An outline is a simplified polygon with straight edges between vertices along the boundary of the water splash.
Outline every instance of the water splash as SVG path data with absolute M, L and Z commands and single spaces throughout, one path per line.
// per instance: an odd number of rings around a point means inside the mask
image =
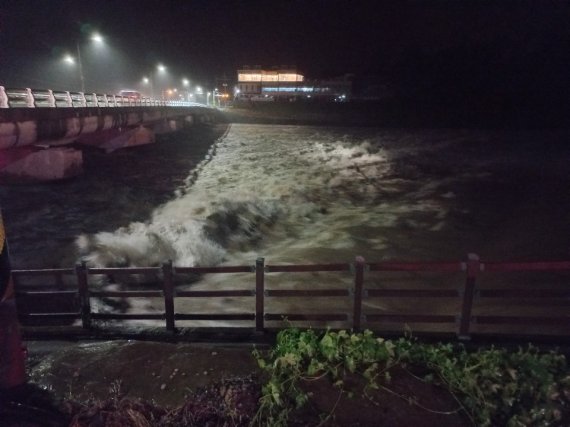
M 307 127 L 234 125 L 229 133 L 212 147 L 207 156 L 189 175 L 184 185 L 177 191 L 174 199 L 157 208 L 147 223 L 133 223 L 112 233 L 105 232 L 77 238 L 80 255 L 92 266 L 135 266 L 158 265 L 168 259 L 180 266 L 216 265 L 229 259 L 240 259 L 240 252 L 249 254 L 259 248 L 271 252 L 273 248 L 281 248 L 284 253 L 295 247 L 306 253 L 324 247 L 348 250 L 360 244 L 362 233 L 349 230 L 375 223 L 378 227 L 394 225 L 394 216 L 417 211 L 431 212 L 434 221 L 409 222 L 410 227 L 435 227 L 443 215 L 440 204 L 423 200 L 406 207 L 391 203 L 386 196 L 401 189 L 406 183 L 394 178 L 393 162 L 383 146 L 385 142 L 377 132 L 362 136 L 357 133 L 339 135 L 338 131 Z M 423 188 L 412 185 L 425 198 L 438 191 L 437 182 Z M 384 247 L 379 236 L 369 235 L 371 247 Z

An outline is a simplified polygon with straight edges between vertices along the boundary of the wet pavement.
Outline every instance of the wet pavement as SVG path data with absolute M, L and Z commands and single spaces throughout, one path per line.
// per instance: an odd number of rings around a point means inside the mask
M 74 341 L 28 341 L 28 376 L 29 382 L 49 391 L 56 400 L 65 399 L 84 401 L 92 398 L 101 399 L 116 395 L 152 400 L 161 406 L 174 407 L 182 404 L 185 398 L 190 392 L 225 379 L 240 378 L 259 375 L 257 364 L 251 353 L 255 346 L 248 344 L 173 343 L 127 340 L 76 342 Z

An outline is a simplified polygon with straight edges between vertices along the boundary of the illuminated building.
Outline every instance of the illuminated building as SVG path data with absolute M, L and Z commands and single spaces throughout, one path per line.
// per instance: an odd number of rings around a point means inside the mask
M 300 89 L 304 80 L 304 76 L 297 73 L 297 70 L 292 67 L 282 67 L 280 68 L 274 67 L 270 70 L 263 70 L 259 67 L 251 68 L 245 65 L 242 69 L 238 70 L 238 81 L 237 85 L 238 93 L 238 98 L 243 99 L 273 98 L 284 97 L 289 97 Z
M 288 100 L 292 101 L 301 98 L 306 99 L 311 98 L 335 101 L 342 101 L 347 100 L 351 93 L 351 76 L 349 75 L 340 78 L 324 80 L 313 80 L 307 81 L 303 75 L 298 73 L 294 67 L 273 67 L 269 70 L 265 70 L 258 66 L 252 68 L 245 66 L 237 71 L 238 77 L 236 91 L 236 99 L 241 100 L 263 101 L 280 100 Z

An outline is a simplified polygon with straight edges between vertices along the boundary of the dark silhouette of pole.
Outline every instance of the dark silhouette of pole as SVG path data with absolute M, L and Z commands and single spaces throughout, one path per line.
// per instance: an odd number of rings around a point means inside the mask
M 80 78 L 81 88 L 81 92 L 85 93 L 85 83 L 84 79 L 82 62 L 80 49 L 79 44 L 79 42 L 76 42 L 77 51 L 78 59 L 78 65 Z

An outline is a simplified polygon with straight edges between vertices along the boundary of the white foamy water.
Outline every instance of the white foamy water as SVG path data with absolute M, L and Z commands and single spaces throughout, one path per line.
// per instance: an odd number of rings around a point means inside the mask
M 569 181 L 565 166 L 569 152 L 554 144 L 561 135 L 497 133 L 453 130 L 421 131 L 327 128 L 301 126 L 233 125 L 229 133 L 216 143 L 205 160 L 189 174 L 185 185 L 177 190 L 172 200 L 156 208 L 147 222 L 127 224 L 120 230 L 79 237 L 77 242 L 84 259 L 92 266 L 138 266 L 157 265 L 169 259 L 177 266 L 250 265 L 261 255 L 268 264 L 350 262 L 357 254 L 372 262 L 387 259 L 434 261 L 463 259 L 469 251 L 496 260 L 561 257 L 570 252 L 567 238 L 561 232 L 570 228 L 560 215 L 569 205 L 564 187 Z M 347 274 L 296 275 L 272 274 L 267 277 L 267 287 L 303 288 L 320 286 L 346 287 L 352 278 Z M 214 313 L 222 309 L 235 312 L 253 311 L 252 298 L 219 298 L 212 300 L 177 300 L 177 312 Z M 314 302 L 294 299 L 267 301 L 269 312 L 345 311 L 351 304 L 350 298 L 320 300 L 316 308 Z M 205 275 L 190 285 L 193 289 L 252 288 L 255 279 L 252 274 L 227 275 Z M 373 309 L 398 309 L 400 302 L 375 301 L 366 304 Z M 457 308 L 456 302 L 436 308 L 439 314 L 448 314 Z M 417 286 L 417 282 L 408 278 L 401 285 Z M 442 280 L 427 280 L 428 285 L 442 285 Z M 146 309 L 163 310 L 160 302 Z M 371 279 L 372 286 L 383 286 L 383 282 Z M 547 142 L 534 141 L 537 135 Z M 553 149 L 546 153 L 542 144 Z
M 98 266 L 119 265 L 154 265 L 168 259 L 181 266 L 215 265 L 222 262 L 251 260 L 251 256 L 264 255 L 277 261 L 293 261 L 314 262 L 347 260 L 358 254 L 373 258 L 381 257 L 388 246 L 381 229 L 395 227 L 406 216 L 418 217 L 407 221 L 407 227 L 425 230 L 441 228 L 446 218 L 449 196 L 439 189 L 447 179 L 424 182 L 399 176 L 394 169 L 401 147 L 387 148 L 381 133 L 365 132 L 361 135 L 350 134 L 350 130 L 328 130 L 314 127 L 234 125 L 228 135 L 217 143 L 211 155 L 188 177 L 188 186 L 179 190 L 175 199 L 156 209 L 147 223 L 133 223 L 113 233 L 99 233 L 89 240 L 83 237 L 77 241 L 90 265 Z M 421 151 L 422 147 L 407 147 L 407 155 L 414 151 Z

